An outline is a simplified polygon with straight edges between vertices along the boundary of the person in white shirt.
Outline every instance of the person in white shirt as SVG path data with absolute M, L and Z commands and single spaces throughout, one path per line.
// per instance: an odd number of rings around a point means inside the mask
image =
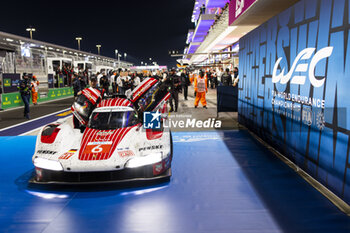
M 115 71 L 111 76 L 110 78 L 113 83 L 116 75 Z
M 223 83 L 222 82 L 221 78 L 224 72 L 224 69 L 222 68 L 221 67 L 217 73 L 217 78 L 219 83 Z
M 140 86 L 140 78 L 136 75 L 133 81 L 133 84 L 134 88 L 138 86 L 139 84 Z
M 130 81 L 130 77 L 128 76 L 128 72 L 121 72 L 119 77 L 117 79 L 117 83 L 119 92 L 117 93 L 124 94 L 125 94 L 125 91 L 130 88 L 128 88 L 128 85 Z
M 97 81 L 98 85 L 100 83 L 100 79 L 105 75 L 103 73 L 99 73 L 98 71 L 97 76 Z

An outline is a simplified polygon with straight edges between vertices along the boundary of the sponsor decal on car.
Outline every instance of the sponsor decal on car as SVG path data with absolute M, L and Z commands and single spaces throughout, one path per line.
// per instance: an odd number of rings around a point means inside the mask
M 162 173 L 163 171 L 164 165 L 163 167 L 163 162 L 159 162 L 159 163 L 153 165 L 153 173 L 154 175 L 158 175 Z
M 122 151 L 118 152 L 118 155 L 121 157 L 126 157 L 132 156 L 136 155 L 132 152 L 134 151 L 128 150 L 126 151 Z
M 164 168 L 169 168 L 170 166 L 170 164 L 171 160 L 169 155 L 165 160 L 164 163 Z
M 67 160 L 77 152 L 77 149 L 72 149 L 70 150 L 59 157 L 58 159 Z
M 35 167 L 36 174 L 38 179 L 41 179 L 42 177 L 42 169 L 40 168 Z
M 42 154 L 53 154 L 51 155 L 58 153 L 56 151 L 44 150 L 38 150 L 37 153 Z
M 151 146 L 139 148 L 139 151 L 154 150 L 158 149 L 162 149 L 163 147 L 163 145 L 154 145 L 152 146 Z
M 108 144 L 95 144 L 89 143 L 86 147 L 84 151 L 84 154 L 93 154 L 108 153 L 110 150 L 112 143 Z M 92 156 L 95 157 L 97 156 Z
M 74 153 L 70 153 L 69 152 L 65 153 L 58 158 L 59 159 L 64 160 L 68 160 L 72 155 L 73 157 Z
M 107 160 L 112 156 L 113 152 L 118 145 L 128 133 L 132 128 L 137 126 L 131 126 L 133 127 L 122 128 L 115 130 L 111 130 L 107 137 L 97 136 L 101 131 L 93 129 L 87 128 L 84 133 L 82 140 L 81 147 L 82 148 L 79 153 L 79 160 Z M 108 132 L 107 130 L 102 133 Z
M 96 135 L 98 136 L 102 136 L 111 135 L 115 132 L 111 131 L 104 131 L 100 132 L 97 132 Z
M 90 142 L 87 144 L 88 146 L 91 145 L 111 145 L 112 143 L 112 141 L 102 142 L 104 141 L 100 142 L 96 141 L 94 142 Z

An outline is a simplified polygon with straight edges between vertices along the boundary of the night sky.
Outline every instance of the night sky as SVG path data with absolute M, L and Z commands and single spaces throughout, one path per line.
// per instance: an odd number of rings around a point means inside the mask
M 101 55 L 115 57 L 114 50 L 118 49 L 122 54 L 127 53 L 127 60 L 139 65 L 141 61 L 148 62 L 150 57 L 160 65 L 174 66 L 177 58 L 171 58 L 168 53 L 169 50 L 178 50 L 182 53 L 184 48 L 188 29 L 195 27 L 191 22 L 191 16 L 195 0 L 113 0 L 84 1 L 80 0 L 62 1 L 33 1 L 3 1 L 0 17 L 0 30 L 5 32 L 28 37 L 29 33 L 24 30 L 30 25 L 37 29 L 32 38 L 39 40 L 77 49 L 77 42 L 75 38 L 79 36 L 83 37 L 80 48 L 84 51 L 97 53 L 96 44 L 102 44 Z

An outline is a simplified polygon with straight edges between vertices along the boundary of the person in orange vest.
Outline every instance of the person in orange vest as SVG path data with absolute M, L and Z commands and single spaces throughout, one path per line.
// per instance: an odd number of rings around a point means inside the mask
M 39 88 L 38 85 L 39 87 L 39 82 L 36 77 L 37 76 L 33 76 L 33 79 L 31 83 L 32 89 L 32 93 L 31 91 L 32 97 L 32 101 L 34 105 L 37 105 L 38 93 Z
M 196 94 L 195 102 L 194 104 L 196 109 L 198 106 L 200 100 L 204 108 L 207 109 L 206 104 L 207 106 L 206 100 L 207 86 L 207 79 L 202 71 L 200 71 L 198 76 L 195 76 L 194 83 L 194 87 Z

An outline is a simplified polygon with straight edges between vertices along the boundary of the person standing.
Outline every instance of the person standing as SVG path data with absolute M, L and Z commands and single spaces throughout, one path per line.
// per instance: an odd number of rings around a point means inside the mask
M 184 94 L 184 99 L 187 100 L 188 94 L 188 86 L 190 85 L 190 81 L 189 77 L 188 72 L 189 71 L 185 70 L 181 73 L 181 82 Z
M 221 78 L 224 72 L 224 69 L 222 67 L 218 70 L 217 74 L 218 84 L 221 83 L 222 83 L 222 82 Z
M 140 85 L 141 81 L 139 76 L 135 73 L 135 78 L 133 80 L 133 88 L 135 88 Z
M 124 76 L 124 72 L 120 72 L 119 76 L 118 77 L 116 82 L 118 91 L 118 95 L 119 94 L 123 95 L 125 91 L 124 92 L 123 80 L 126 78 L 122 76 Z
M 103 75 L 100 79 L 99 83 L 101 88 L 103 88 L 106 94 L 108 95 L 109 93 L 109 88 L 110 84 L 107 76 L 103 73 Z
M 213 75 L 212 70 L 209 70 L 207 73 L 207 85 L 209 88 L 209 85 L 212 90 L 213 88 L 213 84 L 214 86 L 213 79 Z
M 212 72 L 213 82 L 214 88 L 216 89 L 218 85 L 218 79 L 216 71 L 213 70 Z
M 103 74 L 99 72 L 97 72 L 96 76 L 98 85 L 100 82 L 100 80 L 103 76 Z
M 128 76 L 128 72 L 124 71 L 125 72 L 121 72 L 119 78 L 118 76 L 117 82 L 119 93 L 119 94 L 124 95 L 128 89 L 131 89 L 132 84 L 131 77 Z
M 207 109 L 206 96 L 207 90 L 208 92 L 207 85 L 207 81 L 205 76 L 203 72 L 201 70 L 196 78 L 195 76 L 194 87 L 196 94 L 195 102 L 194 104 L 196 109 L 198 106 L 200 100 L 203 106 L 203 108 Z
M 231 76 L 229 68 L 226 68 L 226 71 L 222 74 L 221 79 L 221 83 L 222 81 L 223 86 L 232 86 L 232 76 Z
M 154 78 L 158 80 L 158 81 L 163 79 L 161 72 L 158 70 L 152 75 L 152 78 Z
M 205 14 L 206 8 L 205 4 L 202 4 L 201 8 L 200 9 L 200 14 Z
M 38 94 L 39 86 L 39 82 L 36 77 L 37 76 L 33 76 L 33 79 L 31 83 L 32 88 L 31 91 L 32 97 L 32 101 L 34 105 L 37 105 Z
M 78 95 L 80 95 L 82 90 L 83 90 L 81 86 L 81 83 L 77 74 L 75 73 L 74 72 L 72 82 L 74 94 L 75 99 Z
M 234 74 L 233 79 L 234 77 L 233 86 L 236 86 L 239 80 L 238 76 L 239 74 L 238 68 L 236 67 L 235 67 L 233 72 Z
M 170 111 L 168 112 L 173 112 L 173 111 L 177 112 L 178 108 L 178 101 L 179 103 L 178 93 L 180 92 L 181 88 L 181 79 L 180 77 L 176 75 L 176 71 L 173 67 L 173 70 L 172 68 L 169 75 L 166 79 L 165 82 L 168 86 L 169 87 L 171 96 L 170 97 Z
M 24 108 L 24 117 L 28 119 L 30 119 L 29 113 L 30 111 L 29 103 L 30 99 L 30 95 L 31 85 L 28 75 L 25 73 L 23 74 L 23 78 L 19 83 L 18 88 L 25 107 Z
M 115 72 L 114 71 L 110 78 L 112 85 L 112 91 L 113 93 L 117 93 L 116 78 L 117 73 Z
M 86 77 L 79 75 L 79 79 L 81 87 L 81 90 L 84 90 L 87 86 L 89 81 L 88 81 Z

